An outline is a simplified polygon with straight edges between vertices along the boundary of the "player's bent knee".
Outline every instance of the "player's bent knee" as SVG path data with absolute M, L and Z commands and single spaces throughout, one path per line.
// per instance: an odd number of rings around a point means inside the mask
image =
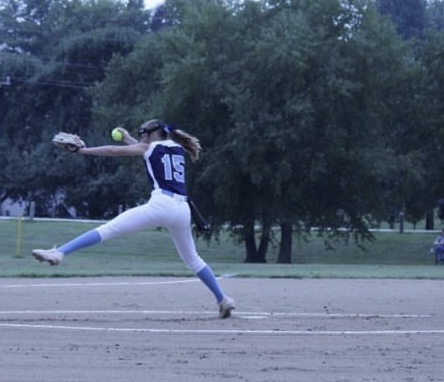
M 198 273 L 207 266 L 206 262 L 199 256 L 196 256 L 191 259 L 184 260 L 186 267 L 196 273 Z

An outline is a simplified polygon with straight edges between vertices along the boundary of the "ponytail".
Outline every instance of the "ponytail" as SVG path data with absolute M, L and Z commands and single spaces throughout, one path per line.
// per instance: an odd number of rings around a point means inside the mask
M 168 133 L 170 138 L 175 142 L 182 146 L 186 152 L 190 155 L 191 161 L 194 162 L 198 160 L 202 149 L 200 142 L 198 138 L 189 134 L 182 130 L 178 129 L 170 129 Z

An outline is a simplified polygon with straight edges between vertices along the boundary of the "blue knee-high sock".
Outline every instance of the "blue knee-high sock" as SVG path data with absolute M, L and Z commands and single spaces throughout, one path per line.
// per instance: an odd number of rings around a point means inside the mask
M 197 273 L 197 275 L 202 282 L 209 288 L 216 298 L 217 302 L 219 302 L 223 299 L 224 295 L 224 294 L 217 280 L 216 279 L 214 274 L 211 268 L 207 265 L 201 271 Z
M 97 244 L 101 241 L 101 237 L 97 230 L 93 229 L 83 234 L 72 240 L 57 248 L 60 251 L 66 255 L 74 251 L 90 246 Z

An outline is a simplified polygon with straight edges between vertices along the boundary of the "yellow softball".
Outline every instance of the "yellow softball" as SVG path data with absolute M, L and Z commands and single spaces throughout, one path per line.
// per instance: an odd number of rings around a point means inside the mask
M 123 134 L 118 130 L 120 129 L 116 128 L 112 130 L 111 135 L 113 140 L 119 142 L 123 140 Z

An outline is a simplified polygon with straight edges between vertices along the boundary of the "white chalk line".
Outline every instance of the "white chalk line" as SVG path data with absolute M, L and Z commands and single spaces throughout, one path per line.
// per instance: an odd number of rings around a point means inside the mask
M 27 284 L 10 284 L 0 285 L 0 289 L 3 288 L 7 289 L 9 288 L 13 289 L 14 288 L 51 288 L 58 287 L 56 288 L 67 287 L 100 287 L 107 286 L 105 287 L 120 286 L 137 286 L 160 285 L 175 284 L 200 282 L 200 280 L 196 278 L 187 279 L 164 281 L 160 281 L 120 282 L 99 282 L 57 283 L 49 283 Z
M 414 334 L 444 334 L 444 329 L 430 330 L 411 330 L 337 331 L 289 330 L 250 330 L 234 329 L 222 330 L 210 329 L 206 330 L 198 329 L 166 329 L 144 328 L 123 328 L 53 325 L 0 323 L 0 328 L 82 331 L 131 332 L 178 334 L 241 334 L 264 335 L 363 335 Z M 418 318 L 422 319 L 434 317 L 429 314 L 370 314 L 352 313 L 348 314 L 322 313 L 278 312 L 244 312 L 236 311 L 236 316 L 248 319 L 281 317 L 308 318 L 361 318 L 365 319 L 372 318 Z M 60 315 L 99 314 L 128 315 L 132 314 L 151 315 L 214 315 L 214 312 L 196 311 L 141 310 L 14 310 L 9 311 L 0 311 L 0 315 L 38 315 L 47 314 Z M 201 282 L 197 277 L 177 280 L 160 281 L 102 282 L 52 283 L 12 284 L 0 285 L 0 288 L 17 288 L 72 287 L 139 286 L 177 284 L 195 282 Z M 229 278 L 233 275 L 225 275 L 217 278 Z
M 124 328 L 102 327 L 80 326 L 52 325 L 46 325 L 18 324 L 0 323 L 0 328 L 18 329 L 47 330 L 78 331 L 115 332 L 149 333 L 166 334 L 190 334 L 195 335 L 199 334 L 208 335 L 242 335 L 246 334 L 253 335 L 276 335 L 311 336 L 320 335 L 339 336 L 387 335 L 444 335 L 444 329 L 436 330 L 403 330 L 345 331 L 325 331 L 303 330 L 254 330 L 232 329 L 167 329 L 145 328 Z
M 32 283 L 28 284 L 24 283 L 20 284 L 8 284 L 0 285 L 0 289 L 3 288 L 7 289 L 10 288 L 28 288 L 63 287 L 101 287 L 105 286 L 109 287 L 116 286 L 141 286 L 164 285 L 169 285 L 186 283 L 190 283 L 201 282 L 200 279 L 193 277 L 183 279 L 179 279 L 164 281 L 137 281 L 115 282 L 75 282 L 77 283 L 62 282 L 54 283 L 56 282 L 40 283 Z M 231 278 L 236 276 L 236 274 L 224 274 L 215 278 L 219 280 L 224 279 Z
M 182 315 L 214 315 L 214 312 L 206 311 L 160 310 L 16 310 L 4 311 L 0 310 L 0 319 L 2 315 Z M 291 312 L 259 312 L 255 311 L 249 312 L 235 311 L 236 316 L 241 316 L 257 318 L 258 317 L 269 318 L 278 317 L 293 318 L 358 318 L 367 319 L 372 318 L 376 319 L 381 318 L 388 319 L 392 318 L 397 319 L 409 319 L 407 318 L 420 319 L 431 318 L 435 315 L 427 314 L 382 314 L 372 313 L 368 314 L 358 313 L 313 313 Z

